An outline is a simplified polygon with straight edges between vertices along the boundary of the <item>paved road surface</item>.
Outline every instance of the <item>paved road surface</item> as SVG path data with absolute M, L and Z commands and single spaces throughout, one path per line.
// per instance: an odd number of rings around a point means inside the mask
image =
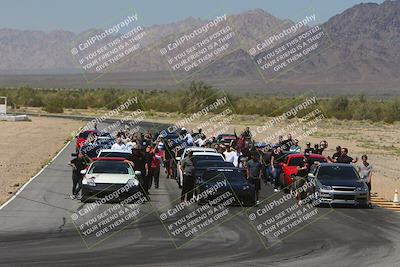
M 152 202 L 140 206 L 143 218 L 101 243 L 88 249 L 80 236 L 70 216 L 83 206 L 79 201 L 69 199 L 71 184 L 71 169 L 66 165 L 75 147 L 71 143 L 56 159 L 11 202 L 0 211 L 0 266 L 67 266 L 71 265 L 88 266 L 355 266 L 400 266 L 400 215 L 383 209 L 318 208 L 318 214 L 325 214 L 308 226 L 285 238 L 266 238 L 264 246 L 245 213 L 215 227 L 210 231 L 180 248 L 176 248 L 154 209 L 159 209 L 179 197 L 180 193 L 175 181 L 169 180 L 162 175 L 159 190 L 151 189 Z M 266 197 L 272 195 L 272 189 L 264 185 L 262 195 Z M 232 212 L 241 212 L 241 207 L 231 207 Z M 105 204 L 102 209 L 108 209 L 113 204 Z

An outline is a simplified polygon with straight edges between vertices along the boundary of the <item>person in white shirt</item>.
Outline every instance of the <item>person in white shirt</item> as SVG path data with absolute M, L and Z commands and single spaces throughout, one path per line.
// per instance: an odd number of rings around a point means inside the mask
M 232 151 L 230 146 L 226 146 L 226 150 L 227 151 L 223 152 L 224 158 L 225 156 L 225 161 L 231 162 L 233 163 L 235 162 L 235 158 L 237 158 L 237 153 L 234 151 Z M 237 162 L 237 159 L 236 160 Z
M 203 136 L 200 137 L 202 138 L 198 138 L 195 142 L 196 145 L 200 147 L 206 146 L 205 145 L 207 142 L 206 138 L 203 134 Z
M 125 144 L 123 143 L 121 138 L 119 136 L 116 140 L 116 143 L 112 145 L 111 149 L 116 150 L 126 150 L 127 148 Z
M 136 144 L 136 142 L 132 142 L 130 138 L 128 138 L 127 141 L 126 146 L 126 150 L 130 151 L 131 152 L 133 148 Z
M 185 135 L 184 140 L 185 140 L 187 145 L 190 146 L 194 145 L 193 144 L 193 138 L 192 136 L 189 132 Z

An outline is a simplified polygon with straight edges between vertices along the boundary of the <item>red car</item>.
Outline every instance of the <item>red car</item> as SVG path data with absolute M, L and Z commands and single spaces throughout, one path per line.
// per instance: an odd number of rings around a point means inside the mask
M 76 137 L 76 150 L 78 151 L 83 144 L 85 143 L 89 136 L 98 134 L 96 130 L 87 130 L 79 133 Z
M 292 183 L 292 176 L 296 175 L 298 170 L 297 169 L 297 168 L 302 162 L 304 158 L 304 154 L 289 154 L 285 159 L 284 163 L 280 163 L 282 170 L 280 177 L 280 180 L 283 187 L 287 189 Z M 309 156 L 310 162 L 318 162 L 323 163 L 327 162 L 327 159 L 323 156 L 319 154 L 310 154 Z M 284 190 L 287 191 L 289 190 Z

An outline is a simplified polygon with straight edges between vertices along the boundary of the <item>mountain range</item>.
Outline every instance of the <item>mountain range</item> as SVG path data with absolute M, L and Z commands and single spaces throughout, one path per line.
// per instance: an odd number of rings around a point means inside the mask
M 238 92 L 259 93 L 274 93 L 279 92 L 294 93 L 311 90 L 330 95 L 365 91 L 370 94 L 386 94 L 391 95 L 399 93 L 400 61 L 400 0 L 386 1 L 381 4 L 369 3 L 358 4 L 333 17 L 319 25 L 328 37 L 321 45 L 325 48 L 312 53 L 273 79 L 266 78 L 247 50 L 272 34 L 295 25 L 294 21 L 277 18 L 261 9 L 252 10 L 228 16 L 227 23 L 235 31 L 235 37 L 231 43 L 227 54 L 200 68 L 196 68 L 192 75 L 186 75 L 184 82 L 188 82 L 192 79 L 203 80 L 217 87 Z M 190 32 L 209 22 L 196 18 L 190 17 L 184 20 L 174 23 L 144 27 L 146 35 L 142 42 L 144 48 L 114 67 L 106 74 L 100 77 L 96 73 L 88 74 L 84 77 L 70 52 L 75 43 L 91 33 L 101 32 L 101 29 L 92 29 L 80 34 L 60 30 L 48 32 L 7 29 L 0 29 L 0 86 L 13 86 L 28 85 L 36 87 L 110 87 L 156 89 L 171 89 L 180 86 L 170 74 L 170 67 L 160 52 L 160 48 L 182 36 L 182 32 Z M 189 47 L 194 44 L 188 42 L 182 49 Z

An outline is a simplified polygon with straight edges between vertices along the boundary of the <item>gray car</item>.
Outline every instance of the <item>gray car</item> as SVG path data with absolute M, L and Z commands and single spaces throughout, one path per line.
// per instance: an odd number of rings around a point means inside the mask
M 368 188 L 366 184 L 361 178 L 355 168 L 350 164 L 345 164 L 337 163 L 333 164 L 329 163 L 322 163 L 314 167 L 309 175 L 309 179 L 315 181 L 315 186 L 314 191 L 318 197 L 321 204 L 342 204 L 366 207 L 368 206 L 369 200 Z

